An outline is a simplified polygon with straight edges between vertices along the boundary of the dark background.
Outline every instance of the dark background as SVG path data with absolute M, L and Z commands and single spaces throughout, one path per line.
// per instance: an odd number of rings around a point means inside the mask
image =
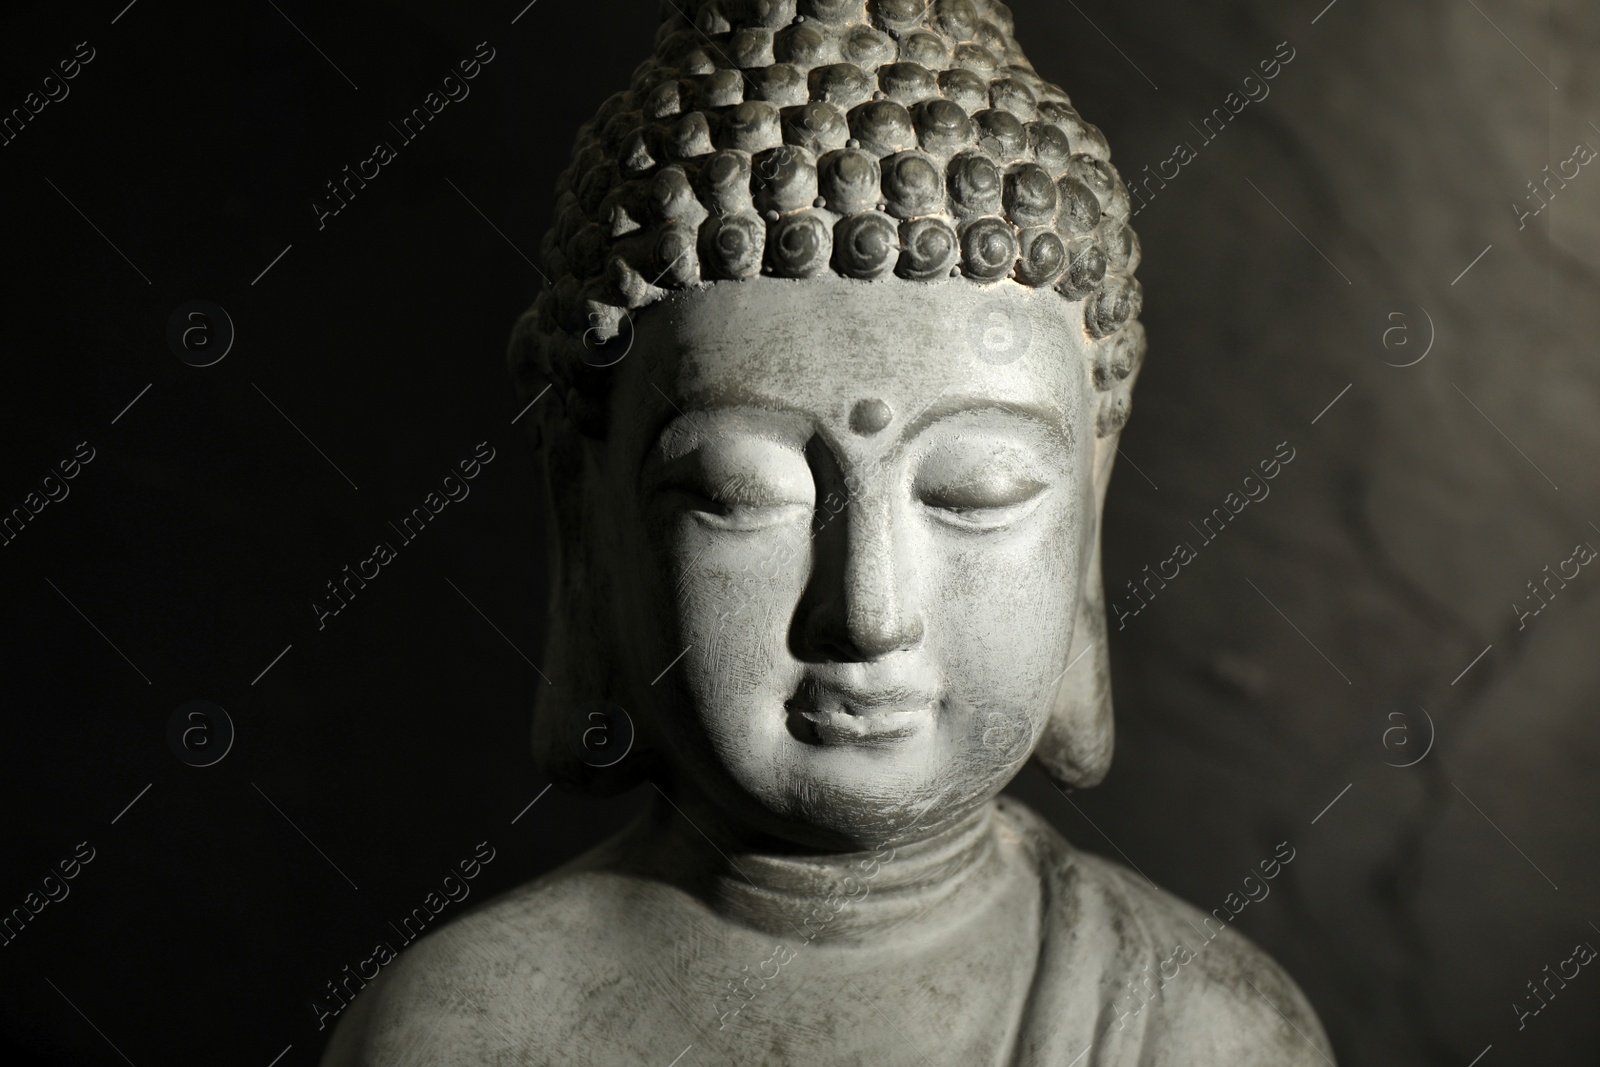
M 508 326 L 543 284 L 532 266 L 575 129 L 649 51 L 653 0 L 546 0 L 497 3 L 195 3 L 11 4 L 0 37 L 0 110 L 10 110 L 85 39 L 97 55 L 0 155 L 6 353 L 0 379 L 0 508 L 9 511 L 84 439 L 97 456 L 0 554 L 4 636 L 0 910 L 85 840 L 96 857 L 0 956 L 0 1052 L 23 1064 L 244 1063 L 314 1064 L 323 1039 L 308 1003 L 485 840 L 497 851 L 472 890 L 486 896 L 556 866 L 622 824 L 641 797 L 599 802 L 544 791 L 525 743 L 546 591 L 539 489 L 502 362 Z M 1179 541 L 1284 440 L 1297 451 L 1264 502 L 1253 504 L 1114 639 L 1120 753 L 1104 788 L 1066 798 L 1031 773 L 1015 787 L 1082 846 L 1114 856 L 1209 911 L 1285 838 L 1297 859 L 1235 922 L 1289 968 L 1321 1014 L 1343 1064 L 1595 1063 L 1600 979 L 1586 970 L 1519 1031 L 1513 1002 L 1584 940 L 1600 943 L 1598 571 L 1587 569 L 1519 631 L 1515 604 L 1583 538 L 1598 546 L 1600 177 L 1587 168 L 1521 231 L 1512 205 L 1582 140 L 1600 147 L 1600 12 L 1590 4 L 1462 0 L 1015 3 L 1020 38 L 1035 64 L 1105 130 L 1130 181 L 1189 141 L 1199 153 L 1139 216 L 1151 352 L 1109 504 L 1105 571 L 1111 596 Z M 497 458 L 322 631 L 309 603 L 484 440 Z M 203 370 L 180 363 L 165 341 L 169 315 L 194 298 L 223 305 L 238 332 L 227 358 Z M 186 767 L 165 740 L 169 716 L 192 698 L 223 705 L 238 733 L 225 760 Z M 483 40 L 496 57 L 411 145 L 388 130 Z M 1296 57 L 1212 144 L 1191 129 L 1285 40 Z M 383 139 L 400 155 L 321 231 L 310 203 Z

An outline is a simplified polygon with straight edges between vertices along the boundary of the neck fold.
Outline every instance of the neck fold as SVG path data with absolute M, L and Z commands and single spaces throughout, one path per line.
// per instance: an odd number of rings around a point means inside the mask
M 728 844 L 715 845 L 674 806 L 659 803 L 649 833 L 657 838 L 657 856 L 674 855 L 673 865 L 681 876 L 687 864 L 700 868 L 687 879 L 711 908 L 734 922 L 795 942 L 845 942 L 869 940 L 891 929 L 899 930 L 939 911 L 957 895 L 999 871 L 1000 859 L 995 840 L 995 805 L 986 804 L 960 823 L 916 843 L 864 852 L 778 853 L 744 849 Z

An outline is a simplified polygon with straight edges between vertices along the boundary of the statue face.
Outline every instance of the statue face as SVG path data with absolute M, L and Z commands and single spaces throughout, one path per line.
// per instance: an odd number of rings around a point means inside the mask
M 638 319 L 634 351 L 619 369 L 607 441 L 597 445 L 591 476 L 604 479 L 611 570 L 619 576 L 611 624 L 621 640 L 634 708 L 646 708 L 677 781 L 692 785 L 742 828 L 816 847 L 864 847 L 927 836 L 991 799 L 1019 769 L 1042 731 L 1068 658 L 1081 573 L 1096 523 L 1094 404 L 1079 308 L 1052 292 L 1009 285 L 866 283 L 831 277 L 798 282 L 759 278 L 682 295 L 647 309 Z

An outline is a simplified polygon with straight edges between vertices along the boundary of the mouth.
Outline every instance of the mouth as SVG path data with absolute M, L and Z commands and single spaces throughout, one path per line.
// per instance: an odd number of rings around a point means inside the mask
M 823 745 L 855 745 L 880 746 L 906 740 L 927 728 L 935 721 L 939 702 L 936 696 L 900 689 L 884 692 L 862 692 L 832 687 L 808 686 L 787 704 L 792 717 L 805 724 L 800 731 L 809 735 L 807 739 Z
M 852 744 L 880 745 L 903 740 L 913 736 L 933 720 L 933 705 L 921 708 L 904 710 L 876 710 L 863 714 L 841 711 L 828 712 L 806 711 L 800 713 L 800 717 L 810 724 L 814 737 L 818 742 L 829 745 Z

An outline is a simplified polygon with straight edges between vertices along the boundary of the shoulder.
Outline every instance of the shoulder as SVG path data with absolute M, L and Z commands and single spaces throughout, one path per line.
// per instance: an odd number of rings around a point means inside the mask
M 1126 870 L 1099 858 L 1085 857 L 1085 863 L 1121 893 L 1147 933 L 1146 962 L 1131 979 L 1119 1007 L 1126 1012 L 1146 1012 L 1150 1017 L 1144 1031 L 1145 1063 L 1152 1067 L 1228 1064 L 1232 1067 L 1331 1066 L 1331 1047 L 1312 1008 L 1290 976 L 1273 959 L 1238 931 Z
M 322 1067 L 351 1067 L 518 1062 L 532 1050 L 558 1047 L 629 970 L 622 938 L 607 936 L 627 927 L 627 916 L 650 904 L 638 898 L 650 888 L 604 871 L 582 870 L 555 873 L 496 897 L 412 943 L 350 1002 L 325 1053 Z
M 1141 875 L 1109 860 L 1074 849 L 1037 815 L 1006 813 L 1025 835 L 1036 839 L 1046 883 L 1052 886 L 1052 927 L 1073 944 L 1078 967 L 1091 955 L 1100 971 L 1098 985 L 1103 1000 L 1095 1027 L 1096 1044 L 1138 1049 L 1128 1061 L 1147 1067 L 1327 1067 L 1333 1063 L 1331 1047 L 1314 1012 L 1296 984 L 1276 962 L 1236 930 L 1149 882 Z M 1109 1064 L 1123 1062 L 1114 1054 L 1095 1062 Z

